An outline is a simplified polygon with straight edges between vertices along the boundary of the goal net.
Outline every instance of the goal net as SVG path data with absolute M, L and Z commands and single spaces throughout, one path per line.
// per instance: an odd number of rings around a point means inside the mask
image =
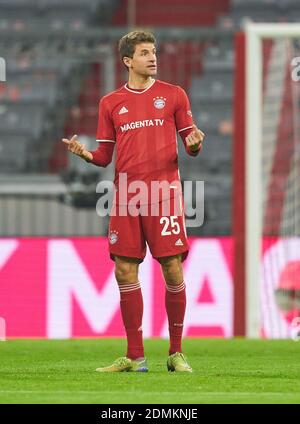
M 245 300 L 244 304 L 245 334 L 250 337 L 287 338 L 294 334 L 294 328 L 300 324 L 300 65 L 300 24 L 257 24 L 249 23 L 246 27 L 244 41 L 237 50 L 237 55 L 244 58 L 244 88 L 236 86 L 237 90 L 235 98 L 236 104 L 239 100 L 239 88 L 245 95 L 245 106 L 243 116 L 236 113 L 235 118 L 243 120 L 245 149 L 239 152 L 240 147 L 235 150 L 236 155 L 244 154 L 244 171 L 235 166 L 235 183 L 240 185 L 238 174 L 244 172 L 244 222 L 240 221 L 240 228 L 236 227 L 236 232 L 244 228 L 243 249 L 236 256 L 244 255 L 244 278 L 240 272 L 239 277 L 243 279 Z M 239 201 L 235 199 L 236 214 L 238 213 Z M 236 143 L 242 143 L 241 138 L 236 137 Z M 241 284 L 236 274 L 235 284 Z M 240 157 L 235 157 L 237 164 Z

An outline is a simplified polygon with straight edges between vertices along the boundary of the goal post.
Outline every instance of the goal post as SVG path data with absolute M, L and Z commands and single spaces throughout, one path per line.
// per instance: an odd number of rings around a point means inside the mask
M 235 241 L 235 267 L 234 271 L 235 293 L 234 334 L 251 338 L 266 337 L 287 337 L 289 333 L 288 324 L 285 326 L 286 310 L 282 311 L 275 301 L 279 282 L 292 266 L 293 274 L 288 281 L 300 279 L 299 202 L 300 171 L 299 166 L 300 141 L 299 136 L 300 109 L 299 82 L 292 80 L 291 67 L 296 55 L 300 56 L 299 42 L 300 36 L 300 24 L 259 24 L 248 22 L 245 27 L 245 31 L 236 36 L 236 69 L 234 107 L 235 132 L 234 136 L 233 203 L 233 230 Z M 272 249 L 272 262 L 265 262 Z M 292 295 L 297 304 L 297 286 Z M 291 287 L 285 286 L 284 296 Z M 299 271 L 297 271 L 297 261 L 299 261 Z M 297 253 L 299 241 L 299 258 Z M 281 242 L 286 246 L 280 247 Z M 300 295 L 300 283 L 298 289 Z

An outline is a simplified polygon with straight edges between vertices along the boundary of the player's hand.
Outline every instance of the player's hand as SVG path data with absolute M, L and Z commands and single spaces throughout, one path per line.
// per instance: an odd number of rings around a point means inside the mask
M 205 135 L 200 129 L 199 130 L 195 124 L 193 124 L 193 129 L 191 133 L 187 136 L 185 140 L 187 145 L 191 151 L 196 151 L 199 149 L 199 145 L 203 142 Z
M 64 143 L 68 146 L 68 150 L 78 156 L 86 160 L 92 160 L 93 158 L 92 154 L 86 149 L 85 145 L 81 144 L 77 139 L 77 135 L 74 135 L 70 140 L 68 139 L 63 138 L 62 141 Z

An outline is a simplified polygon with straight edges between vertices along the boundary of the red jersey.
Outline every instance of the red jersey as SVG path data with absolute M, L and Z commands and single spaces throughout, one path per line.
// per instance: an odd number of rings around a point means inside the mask
M 176 131 L 180 132 L 192 128 L 193 122 L 189 100 L 184 90 L 177 86 L 154 79 L 152 84 L 143 90 L 130 89 L 127 84 L 103 97 L 100 101 L 97 136 L 97 141 L 114 143 L 116 150 L 115 177 L 114 183 L 118 192 L 119 185 L 119 173 L 127 173 L 127 185 L 138 180 L 145 182 L 150 193 L 151 181 L 167 181 L 171 183 L 175 181 L 180 185 L 180 179 L 178 167 L 178 153 Z M 176 186 L 169 196 L 172 198 L 176 191 Z M 127 201 L 135 194 L 127 193 Z M 166 198 L 163 194 L 159 200 Z M 146 203 L 153 203 L 149 199 Z

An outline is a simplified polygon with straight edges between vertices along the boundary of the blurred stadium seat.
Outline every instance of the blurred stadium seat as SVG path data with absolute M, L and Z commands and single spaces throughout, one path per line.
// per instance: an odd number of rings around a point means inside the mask
M 0 84 L 0 174 L 30 173 L 57 174 L 67 171 L 73 165 L 60 141 L 61 137 L 76 133 L 80 136 L 94 139 L 97 123 L 98 101 L 106 92 L 122 84 L 127 79 L 127 74 L 118 57 L 116 47 L 117 41 L 127 30 L 127 1 L 93 0 L 87 2 L 83 0 L 0 0 L 0 49 L 7 65 L 7 81 Z M 300 15 L 300 3 L 296 0 L 277 1 L 273 0 L 192 0 L 188 4 L 181 0 L 154 1 L 147 3 L 137 0 L 136 25 L 153 27 L 158 40 L 159 78 L 181 86 L 186 89 L 191 100 L 195 122 L 207 134 L 202 154 L 195 160 L 186 155 L 179 139 L 181 178 L 205 180 L 207 218 L 203 227 L 197 230 L 199 234 L 231 234 L 231 214 L 230 210 L 231 186 L 232 93 L 234 78 L 234 57 L 233 34 L 246 18 L 261 21 L 296 21 Z M 107 52 L 112 52 L 112 61 Z

